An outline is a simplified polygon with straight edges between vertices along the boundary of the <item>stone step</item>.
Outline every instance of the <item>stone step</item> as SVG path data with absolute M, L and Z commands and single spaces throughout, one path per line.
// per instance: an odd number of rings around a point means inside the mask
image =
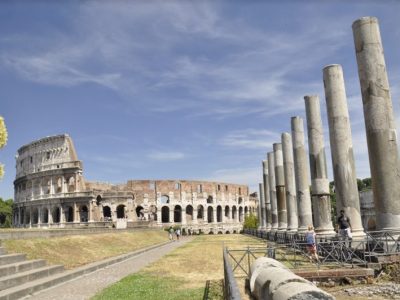
M 42 267 L 11 275 L 0 278 L 0 290 L 4 290 L 36 280 L 44 277 L 53 275 L 62 272 L 64 269 L 64 267 L 60 265 L 56 265 L 52 266 L 48 266 Z
M 40 268 L 46 266 L 46 261 L 42 259 L 37 259 L 39 260 L 35 260 L 23 261 L 14 263 L 1 266 L 0 267 L 0 278 L 6 276 L 12 275 L 18 273 L 23 272 L 37 268 Z
M 0 255 L 4 255 L 8 253 L 7 252 L 5 248 L 4 247 L 0 247 Z
M 49 288 L 75 278 L 75 273 L 68 271 L 31 281 L 25 283 L 5 290 L 0 291 L 0 300 L 12 300 L 21 299 L 41 290 Z
M 26 254 L 20 254 L 16 253 L 18 254 L 9 254 L 1 255 L 0 258 L 0 265 L 5 265 L 14 263 L 19 262 L 26 260 Z

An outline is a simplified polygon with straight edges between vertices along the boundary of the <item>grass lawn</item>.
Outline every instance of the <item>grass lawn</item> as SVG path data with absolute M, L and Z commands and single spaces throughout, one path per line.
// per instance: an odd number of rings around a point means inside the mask
M 46 259 L 49 264 L 62 264 L 67 269 L 72 269 L 86 264 L 133 251 L 155 244 L 161 243 L 168 240 L 167 233 L 162 230 L 137 230 L 139 231 L 83 235 L 74 235 L 62 237 L 9 240 L 2 241 L 2 246 L 6 248 L 9 253 L 26 253 L 29 259 Z
M 243 248 L 250 244 L 253 245 L 264 245 L 266 243 L 251 237 L 240 235 L 202 235 L 194 238 L 194 240 L 175 250 L 161 259 L 145 268 L 138 273 L 129 276 L 104 290 L 93 298 L 94 300 L 105 299 L 138 299 L 142 300 L 151 299 L 169 300 L 190 299 L 203 299 L 204 289 L 207 280 L 211 280 L 213 286 L 217 285 L 217 288 L 210 288 L 215 294 L 210 298 L 215 299 L 222 299 L 222 294 L 220 282 L 223 278 L 223 263 L 222 250 L 223 245 L 230 247 Z

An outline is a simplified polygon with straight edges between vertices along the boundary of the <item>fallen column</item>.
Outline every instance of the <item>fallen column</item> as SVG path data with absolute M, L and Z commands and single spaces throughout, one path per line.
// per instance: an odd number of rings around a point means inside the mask
M 360 209 L 360 202 L 358 190 L 354 159 L 351 130 L 342 69 L 341 65 L 328 65 L 323 70 L 323 76 L 329 124 L 330 142 L 332 158 L 332 165 L 334 173 L 337 212 L 344 210 L 346 214 L 350 219 L 351 226 L 353 237 L 365 235 L 363 230 Z
M 283 231 L 287 230 L 287 218 L 286 197 L 286 193 L 285 182 L 283 162 L 282 143 L 274 143 L 273 146 L 275 161 L 274 160 L 275 168 L 275 173 L 276 195 L 277 200 L 278 220 L 278 230 Z
M 271 258 L 261 257 L 254 261 L 255 262 L 251 265 L 250 286 L 251 293 L 257 300 L 265 300 L 269 299 L 274 300 L 303 299 L 311 299 L 332 300 L 336 299 L 326 292 L 317 287 L 309 281 L 295 274 L 281 263 Z
M 298 227 L 297 203 L 296 196 L 295 179 L 294 170 L 293 151 L 291 135 L 288 133 L 282 133 L 282 138 L 281 136 L 282 144 L 284 172 L 286 191 L 286 195 L 287 217 L 287 227 L 288 231 L 297 231 Z
M 306 152 L 305 148 L 304 137 L 304 132 L 303 119 L 297 116 L 291 118 L 291 125 L 293 145 L 294 163 L 295 172 L 296 192 L 297 201 L 298 209 L 299 222 L 298 231 L 303 232 L 307 231 L 307 227 L 313 224 L 312 215 L 311 200 L 309 186 L 309 176 Z
M 383 49 L 377 17 L 364 17 L 355 21 L 352 26 L 354 38 L 363 105 L 372 183 L 373 194 L 376 214 L 377 230 L 400 228 L 400 189 L 399 180 L 400 176 L 399 163 L 395 118 L 393 112 L 389 85 L 384 58 Z
M 278 220 L 277 201 L 276 194 L 275 177 L 275 173 L 274 152 L 270 152 L 266 155 L 268 155 L 268 168 L 269 178 L 268 176 L 269 181 L 271 209 L 271 230 L 276 231 L 278 228 Z
M 333 229 L 331 218 L 331 206 L 329 186 L 323 135 L 323 130 L 321 117 L 319 99 L 317 95 L 303 97 L 305 101 L 307 120 L 310 166 L 312 190 L 312 204 L 315 230 L 318 235 L 334 235 L 335 233 Z

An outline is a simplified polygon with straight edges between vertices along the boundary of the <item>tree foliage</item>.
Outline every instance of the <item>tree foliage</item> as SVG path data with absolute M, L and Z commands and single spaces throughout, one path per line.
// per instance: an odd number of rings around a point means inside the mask
M 4 120 L 4 118 L 0 116 L 0 149 L 4 147 L 6 145 L 8 137 L 8 135 Z M 4 175 L 4 165 L 0 163 L 0 180 Z
M 11 227 L 12 223 L 12 211 L 13 201 L 12 199 L 4 200 L 1 197 L 0 200 L 0 227 L 3 228 L 7 228 Z
M 244 225 L 244 229 L 257 229 L 259 224 L 257 216 L 251 213 L 250 215 L 246 216 L 245 215 Z

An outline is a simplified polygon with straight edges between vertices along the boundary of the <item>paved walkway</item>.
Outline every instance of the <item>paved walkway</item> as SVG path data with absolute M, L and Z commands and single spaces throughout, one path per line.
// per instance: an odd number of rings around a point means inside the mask
M 72 280 L 34 294 L 25 298 L 30 300 L 34 299 L 47 300 L 61 299 L 65 300 L 70 299 L 78 300 L 89 299 L 97 293 L 112 284 L 133 273 L 135 273 L 149 264 L 156 261 L 166 254 L 175 249 L 192 240 L 192 237 L 187 237 L 178 241 L 171 242 L 158 248 L 150 250 L 136 256 L 130 258 L 119 263 L 114 264 L 86 275 L 78 277 Z

